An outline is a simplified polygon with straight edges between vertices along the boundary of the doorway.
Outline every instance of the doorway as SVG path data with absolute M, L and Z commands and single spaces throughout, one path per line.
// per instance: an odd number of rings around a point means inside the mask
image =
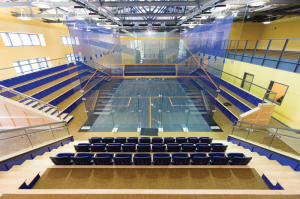
M 255 75 L 251 74 L 245 72 L 242 82 L 241 87 L 242 88 L 248 91 L 250 91 L 251 86 L 254 78 L 254 76 Z

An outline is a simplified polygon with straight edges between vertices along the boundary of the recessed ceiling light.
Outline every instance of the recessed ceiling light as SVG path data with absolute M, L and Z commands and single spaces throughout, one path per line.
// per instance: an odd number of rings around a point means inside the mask
M 52 4 L 44 2 L 40 2 L 39 1 L 35 2 L 32 2 L 31 5 L 33 5 L 35 7 L 46 9 L 52 8 Z
M 23 20 L 29 20 L 34 19 L 32 17 L 22 16 L 21 17 L 17 17 L 18 19 Z
M 261 23 L 265 24 L 270 24 L 272 22 L 270 21 L 265 21 Z
M 250 1 L 249 4 L 251 6 L 260 6 L 265 4 L 269 2 L 269 0 L 252 0 L 254 1 Z

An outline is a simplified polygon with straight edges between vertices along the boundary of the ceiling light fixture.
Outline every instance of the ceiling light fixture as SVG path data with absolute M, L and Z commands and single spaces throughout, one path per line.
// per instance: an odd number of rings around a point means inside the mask
M 32 2 L 31 5 L 38 8 L 48 9 L 53 7 L 52 4 L 46 2 L 42 2 L 36 1 L 37 2 Z
M 272 22 L 270 21 L 265 21 L 261 23 L 265 24 L 270 24 Z
M 269 0 L 252 0 L 254 1 L 250 1 L 249 4 L 251 6 L 261 6 L 269 2 Z

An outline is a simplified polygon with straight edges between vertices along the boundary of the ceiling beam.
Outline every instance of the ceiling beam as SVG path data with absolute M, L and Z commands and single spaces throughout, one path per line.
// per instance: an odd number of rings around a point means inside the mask
M 104 3 L 103 1 L 101 7 L 119 7 L 138 6 L 198 6 L 198 5 L 197 1 L 135 1 L 119 2 L 111 1 L 113 2 L 106 1 Z M 93 2 L 94 5 L 100 6 L 100 3 Z
M 179 16 L 183 17 L 181 16 L 185 16 L 188 14 L 178 13 L 139 13 L 135 14 L 115 14 L 115 17 L 166 17 Z

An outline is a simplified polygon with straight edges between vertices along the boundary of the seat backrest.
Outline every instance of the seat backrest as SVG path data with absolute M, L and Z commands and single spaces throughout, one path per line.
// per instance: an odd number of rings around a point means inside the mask
M 110 144 L 106 146 L 108 152 L 120 152 L 121 150 L 121 144 L 119 143 L 113 143 L 115 144 L 110 143 Z
M 141 137 L 139 140 L 140 143 L 150 143 L 151 140 L 150 137 Z
M 176 137 L 176 143 L 182 144 L 180 143 L 186 143 L 188 139 L 185 137 Z
M 96 143 L 100 143 L 102 138 L 98 137 L 90 137 L 92 138 L 88 138 L 88 139 L 91 144 Z
M 181 147 L 177 142 L 175 145 L 169 144 L 168 143 L 167 148 L 168 152 L 180 152 Z
M 197 148 L 199 146 L 208 146 L 210 144 L 206 143 L 196 143 Z
M 125 144 L 122 146 L 123 152 L 135 152 L 136 148 L 135 144 L 133 143 L 129 143 L 131 144 L 126 144 L 125 146 Z
M 111 165 L 112 163 L 112 158 L 107 156 L 103 156 L 105 157 L 92 157 L 93 161 L 96 165 Z
M 117 165 L 128 165 L 132 164 L 131 159 L 131 157 L 114 157 L 113 160 L 114 158 L 114 163 Z
M 165 146 L 165 144 L 163 143 L 153 143 L 152 146 Z
M 210 144 L 211 143 L 213 139 L 211 138 L 203 138 L 199 141 L 201 141 L 201 143 L 209 143 Z
M 188 154 L 186 153 L 172 153 L 172 158 L 177 157 L 175 156 L 180 157 L 188 157 Z
M 154 152 L 153 157 L 168 157 L 171 155 L 168 153 L 155 153 Z
M 121 143 L 109 143 L 108 146 L 121 146 Z
M 133 156 L 136 157 L 151 157 L 150 153 L 137 153 Z
M 126 141 L 126 137 L 116 137 L 115 139 L 115 143 L 120 143 L 124 144 Z
M 214 145 L 216 146 L 212 146 L 212 151 L 215 152 L 225 152 L 228 146 L 226 145 L 221 146 L 223 145 Z
M 180 146 L 179 143 L 167 143 L 167 146 Z
M 73 162 L 77 165 L 90 165 L 92 164 L 91 159 L 92 158 L 88 157 L 84 156 L 85 157 L 72 157 Z
M 209 137 L 200 137 L 200 140 L 205 139 L 209 139 Z
M 89 146 L 92 144 L 88 143 L 79 143 L 76 145 L 78 145 L 85 146 L 83 145 Z
M 95 157 L 108 157 L 113 158 L 113 153 L 97 153 Z
M 206 153 L 192 153 L 190 154 L 191 158 L 192 158 L 196 156 L 201 157 L 208 157 Z
M 94 153 L 76 153 L 78 154 L 74 157 L 90 157 L 90 158 L 94 156 Z
M 144 144 L 138 144 L 137 147 L 138 151 L 141 152 L 150 152 L 150 147 L 151 149 L 150 144 L 146 143 L 142 143 Z
M 194 144 L 198 143 L 200 139 L 196 137 L 188 137 L 188 142 L 190 143 L 194 143 Z
M 164 140 L 160 137 L 153 137 L 152 139 L 152 143 L 162 143 L 163 141 Z
M 216 152 L 213 152 L 209 153 L 209 156 L 212 157 L 218 156 L 219 157 L 225 157 L 227 156 L 223 153 Z
M 226 165 L 229 161 L 231 159 L 230 157 L 226 157 L 214 156 L 216 157 L 212 157 L 211 160 L 211 164 L 214 165 Z
M 71 165 L 74 163 L 72 163 L 70 158 L 68 157 L 50 157 L 50 158 L 55 165 Z
M 114 139 L 113 137 L 104 137 L 102 140 L 103 143 L 113 143 Z
M 220 145 L 224 145 L 221 143 L 211 143 L 212 146 Z
M 232 160 L 231 161 L 230 164 L 235 165 L 246 165 L 251 161 L 252 157 L 234 157 L 230 159 Z
M 106 146 L 106 143 L 93 143 L 93 146 Z
M 117 157 L 128 157 L 132 158 L 132 154 L 130 153 L 118 153 L 114 156 Z
M 151 163 L 151 158 L 150 156 L 146 157 L 140 157 L 134 156 L 133 159 L 135 165 L 150 165 Z
M 186 157 L 176 156 L 174 157 L 173 155 L 173 164 L 176 165 L 188 165 L 190 162 L 190 157 Z
M 164 141 L 165 144 L 170 143 L 174 143 L 175 141 L 176 140 L 172 137 L 166 137 L 165 136 Z
M 246 156 L 242 153 L 228 153 L 227 156 L 232 158 L 235 157 L 244 157 Z
M 198 145 L 197 147 L 197 151 L 200 152 L 210 152 L 212 147 L 213 146 L 205 145 Z
M 134 146 L 137 144 L 133 143 L 124 143 L 123 146 L 127 145 Z
M 160 144 L 153 144 L 152 147 L 152 151 L 155 152 L 165 152 L 166 148 L 166 146 L 162 143 Z
M 94 146 L 90 146 L 92 152 L 104 152 L 105 150 L 105 145 L 92 145 Z
M 55 156 L 58 157 L 66 157 L 70 158 L 75 156 L 75 154 L 73 153 L 59 153 Z
M 209 162 L 211 158 L 212 157 L 206 157 L 194 156 L 192 159 L 192 164 L 195 165 L 207 165 Z
M 74 147 L 77 153 L 78 152 L 89 152 L 90 150 L 89 149 L 90 147 L 86 145 L 74 145 Z
M 193 146 L 195 144 L 191 143 L 182 143 L 182 146 Z
M 182 151 L 185 152 L 195 152 L 196 148 L 196 146 L 191 143 L 191 145 L 183 145 L 182 147 Z
M 169 156 L 169 154 L 166 156 L 155 156 L 153 157 L 153 161 L 154 165 L 169 165 L 171 161 L 171 156 Z

